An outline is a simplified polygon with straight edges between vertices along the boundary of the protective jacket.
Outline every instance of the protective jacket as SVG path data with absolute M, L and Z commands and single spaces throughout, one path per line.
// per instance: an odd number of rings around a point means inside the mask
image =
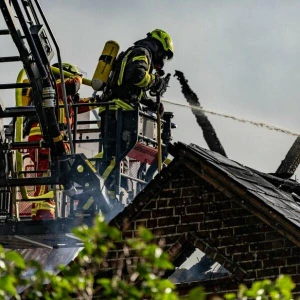
M 149 107 L 150 110 L 155 110 L 155 102 L 147 97 L 145 92 L 155 83 L 155 75 L 152 73 L 154 69 L 150 50 L 143 46 L 134 46 L 129 48 L 126 52 L 122 52 L 118 57 L 116 61 L 114 74 L 110 83 L 108 95 L 104 101 L 111 101 L 118 98 L 128 104 L 134 105 L 139 102 Z M 100 114 L 105 108 L 100 107 L 99 112 Z M 125 109 L 121 105 L 120 108 Z
M 73 125 L 74 119 L 74 110 L 72 105 L 74 102 L 79 103 L 89 103 L 91 98 L 80 98 L 76 96 L 80 88 L 83 79 L 79 76 L 75 76 L 72 78 L 65 79 L 65 84 L 67 99 L 69 114 L 70 119 L 69 120 L 71 126 Z M 24 131 L 25 135 L 29 135 L 29 137 L 33 136 L 42 135 L 38 121 L 38 117 L 36 116 L 30 118 L 27 122 L 25 126 Z M 66 129 L 67 121 L 64 107 L 59 107 L 57 114 L 57 120 L 61 129 L 61 130 Z M 57 80 L 58 104 L 60 106 L 64 105 L 62 91 L 61 81 Z M 95 107 L 83 106 L 85 107 L 78 107 L 78 113 L 83 113 L 89 111 Z M 24 101 L 22 102 L 29 101 L 25 98 L 28 98 L 28 93 L 30 96 L 30 90 L 25 92 L 25 88 L 22 94 Z
M 91 98 L 79 98 L 78 92 L 82 82 L 81 76 L 75 76 L 72 78 L 65 79 L 65 83 L 70 121 L 71 127 L 74 119 L 74 110 L 72 106 L 73 102 L 80 103 L 89 103 Z M 38 150 L 32 149 L 29 151 L 29 155 L 35 166 L 38 171 L 37 176 L 43 176 L 49 168 L 49 149 L 43 148 L 36 149 Z M 54 219 L 55 206 L 54 202 L 50 199 L 50 200 L 32 204 L 32 219 Z M 25 135 L 28 135 L 28 142 L 40 142 L 43 138 L 39 122 L 37 116 L 36 117 L 30 118 L 24 128 Z M 67 121 L 64 107 L 60 107 L 57 112 L 57 119 L 62 132 L 66 127 Z M 60 79 L 57 81 L 58 103 L 59 105 L 63 105 L 62 87 Z M 36 186 L 34 196 L 39 196 L 48 192 L 48 186 Z M 30 103 L 32 99 L 28 99 L 31 95 L 30 90 L 24 89 L 22 94 L 23 96 L 23 103 Z M 85 106 L 83 107 L 78 107 L 78 113 L 83 113 L 95 107 Z M 69 145 L 65 143 L 66 152 L 69 153 Z

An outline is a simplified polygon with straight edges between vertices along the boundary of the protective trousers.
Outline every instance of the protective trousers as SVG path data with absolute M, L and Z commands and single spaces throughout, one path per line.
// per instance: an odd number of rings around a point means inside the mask
M 119 174 L 115 174 L 116 159 L 116 154 L 117 138 L 121 138 L 116 136 L 117 130 L 117 124 L 116 113 L 118 109 L 127 110 L 133 110 L 133 107 L 129 104 L 119 99 L 113 99 L 107 110 L 103 107 L 99 107 L 99 113 L 101 117 L 101 134 L 103 139 L 104 151 L 106 158 L 104 157 L 103 161 L 99 163 L 99 167 L 98 171 L 100 175 L 104 180 L 104 184 L 106 188 L 109 195 L 113 198 L 116 196 L 114 194 L 116 178 Z M 122 179 L 121 184 L 125 189 L 127 185 L 127 180 Z

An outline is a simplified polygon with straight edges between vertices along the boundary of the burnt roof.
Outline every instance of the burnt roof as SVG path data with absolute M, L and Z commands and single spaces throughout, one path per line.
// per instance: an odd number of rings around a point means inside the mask
M 273 210 L 295 225 L 300 229 L 300 202 L 290 193 L 286 192 L 275 186 L 268 181 L 252 171 L 252 170 L 236 162 L 230 160 L 217 153 L 202 148 L 191 143 L 187 148 L 195 155 L 202 158 L 214 168 L 229 177 L 232 183 L 242 187 Z M 185 148 L 185 146 L 178 144 L 178 148 Z M 270 217 L 273 217 L 273 212 L 269 211 Z
M 182 171 L 187 170 L 227 198 L 232 200 L 251 215 L 257 218 L 268 227 L 273 229 L 278 235 L 290 241 L 294 247 L 300 247 L 300 205 L 299 198 L 296 194 L 283 190 L 282 187 L 295 191 L 300 191 L 300 186 L 296 181 L 286 180 L 254 170 L 217 153 L 200 147 L 194 144 L 187 145 L 180 142 L 169 145 L 169 152 L 174 158 L 171 163 L 158 174 L 137 196 L 132 203 L 128 206 L 111 221 L 110 225 L 116 226 L 125 233 L 132 230 L 135 222 L 144 219 L 143 213 L 153 210 L 150 221 L 145 220 L 146 228 L 148 225 L 155 234 L 161 235 L 160 229 L 150 225 L 154 220 L 156 210 L 164 210 L 164 200 L 167 192 L 167 198 L 176 201 L 180 198 L 175 182 L 182 179 Z M 179 236 L 177 229 L 167 234 L 179 237 L 165 249 L 171 256 L 175 267 L 179 267 L 193 252 L 197 248 L 223 266 L 230 272 L 215 275 L 220 278 L 213 278 L 226 288 L 228 282 L 235 280 L 240 281 L 249 276 L 249 272 L 240 265 L 238 260 L 229 261 L 226 255 L 220 255 L 214 246 L 204 237 L 192 226 L 187 226 L 186 232 Z M 197 276 L 191 280 L 202 284 L 212 276 L 211 272 L 207 274 L 199 272 Z M 164 225 L 175 228 L 174 219 L 171 215 Z M 191 178 L 184 178 L 183 180 L 191 181 Z M 159 220 L 153 224 L 159 225 Z M 182 289 L 181 283 L 177 288 Z M 188 285 L 187 289 L 192 286 Z
M 111 225 L 115 225 L 121 229 L 130 220 L 134 219 L 141 211 L 162 188 L 170 179 L 177 175 L 179 165 L 184 165 L 229 197 L 242 196 L 241 205 L 279 232 L 287 234 L 288 238 L 300 246 L 300 205 L 299 198 L 293 193 L 286 192 L 260 175 L 268 175 L 256 171 L 237 162 L 231 160 L 215 152 L 200 147 L 194 144 L 187 145 L 180 142 L 170 145 L 169 150 L 170 154 L 174 157 L 172 163 L 153 179 L 143 191 L 137 196 L 133 202 L 111 221 Z M 299 189 L 300 185 L 294 182 L 293 186 Z M 274 175 L 269 177 L 274 179 Z

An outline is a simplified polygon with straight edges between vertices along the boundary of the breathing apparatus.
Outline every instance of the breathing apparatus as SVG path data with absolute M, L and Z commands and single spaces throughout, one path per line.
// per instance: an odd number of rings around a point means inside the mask
M 93 90 L 96 91 L 102 91 L 106 85 L 108 81 L 110 73 L 111 73 L 114 61 L 118 54 L 120 48 L 118 43 L 114 41 L 111 40 L 107 42 L 106 43 L 101 54 L 91 82 Z

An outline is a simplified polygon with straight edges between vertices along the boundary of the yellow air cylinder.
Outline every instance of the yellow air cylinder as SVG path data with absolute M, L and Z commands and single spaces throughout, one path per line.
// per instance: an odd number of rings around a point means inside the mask
M 114 61 L 118 53 L 119 49 L 120 48 L 118 43 L 114 41 L 110 40 L 112 41 L 107 41 L 104 47 L 93 76 L 91 84 L 92 84 L 92 88 L 96 91 L 99 91 L 103 89 L 108 80 L 112 67 Z

